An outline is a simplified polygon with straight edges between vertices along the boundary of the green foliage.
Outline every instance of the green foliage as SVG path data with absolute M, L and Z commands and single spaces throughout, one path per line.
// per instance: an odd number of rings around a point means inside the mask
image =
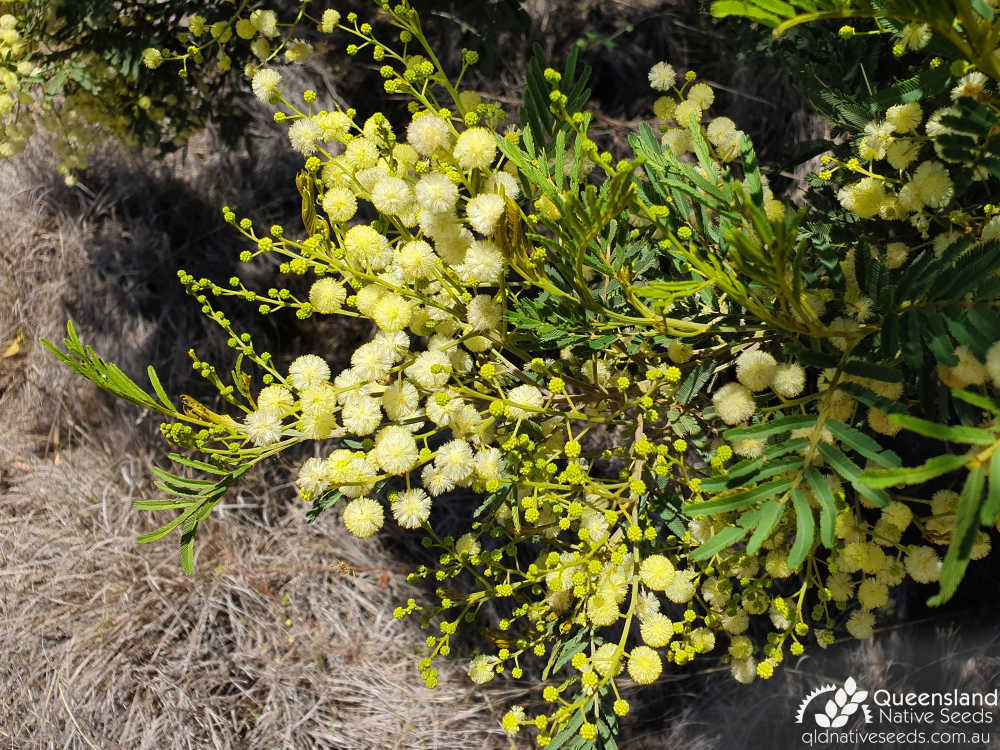
M 148 376 L 156 394 L 155 398 L 140 387 L 113 364 L 103 361 L 89 346 L 85 347 L 79 340 L 72 321 L 67 321 L 67 337 L 64 341 L 65 352 L 43 339 L 42 343 L 50 352 L 71 369 L 113 395 L 146 409 L 169 415 L 176 413 L 176 409 L 166 395 L 152 366 L 148 367 Z
M 901 487 L 924 484 L 932 479 L 963 469 L 967 472 L 955 513 L 955 522 L 941 572 L 939 593 L 929 599 L 930 606 L 942 605 L 954 595 L 969 563 L 980 525 L 992 528 L 1000 510 L 1000 426 L 997 422 L 1000 405 L 987 397 L 956 389 L 953 394 L 963 400 L 970 400 L 994 415 L 985 427 L 940 424 L 906 415 L 894 414 L 889 418 L 904 429 L 922 436 L 965 446 L 973 446 L 964 454 L 945 453 L 928 458 L 921 466 L 872 469 L 866 472 L 865 478 L 873 487 Z
M 457 628 L 479 623 L 484 651 L 469 662 L 469 677 L 480 684 L 541 657 L 549 712 L 533 718 L 514 708 L 501 721 L 508 733 L 533 725 L 550 748 L 614 747 L 620 673 L 646 685 L 728 643 L 732 673 L 743 682 L 765 677 L 813 638 L 828 646 L 848 609 L 847 631 L 866 639 L 900 582 L 940 583 L 935 605 L 953 596 L 971 560 L 985 555 L 1000 506 L 997 391 L 1000 378 L 1000 214 L 988 201 L 996 186 L 995 143 L 1000 126 L 997 71 L 983 60 L 993 21 L 975 4 L 788 2 L 713 3 L 716 16 L 740 15 L 823 42 L 818 49 L 892 36 L 891 58 L 926 49 L 902 78 L 896 66 L 853 64 L 851 78 L 819 95 L 822 111 L 849 138 L 830 143 L 801 206 L 776 198 L 750 139 L 727 118 L 712 118 L 712 87 L 661 62 L 651 72 L 657 118 L 629 135 L 633 155 L 618 161 L 598 148 L 585 107 L 587 74 L 573 54 L 561 74 L 536 55 L 529 71 L 521 127 L 497 132 L 506 114 L 460 87 L 476 56 L 465 53 L 454 83 L 431 48 L 417 14 L 405 3 L 381 9 L 403 46 L 399 53 L 356 17 L 320 21 L 351 37 L 350 54 L 372 54 L 388 92 L 411 100 L 405 143 L 382 114 L 359 123 L 353 110 L 318 113 L 287 98 L 276 70 L 258 71 L 253 83 L 306 161 L 296 181 L 302 200 L 303 231 L 259 229 L 227 208 L 223 217 L 252 243 L 240 260 L 272 256 L 282 276 L 313 276 L 307 299 L 287 287 L 257 295 L 236 278 L 227 287 L 181 272 L 181 281 L 239 353 L 230 383 L 195 357 L 195 364 L 241 421 L 184 398 L 179 413 L 151 372 L 152 396 L 80 344 L 71 328 L 62 360 L 112 393 L 176 420 L 163 428 L 170 443 L 207 459 L 174 459 L 205 479 L 155 472 L 169 498 L 140 506 L 182 512 L 144 542 L 181 528 L 184 568 L 192 565 L 194 531 L 234 481 L 257 462 L 303 443 L 312 447 L 295 480 L 311 519 L 340 505 L 347 530 L 363 538 L 377 532 L 389 515 L 403 528 L 422 531 L 432 556 L 409 580 L 432 584 L 434 605 L 399 607 L 431 629 L 420 677 L 432 688 Z M 284 371 L 214 308 L 211 297 L 238 297 L 267 313 L 288 307 L 300 317 L 333 314 L 370 319 L 379 332 L 352 354 L 351 367 L 333 374 L 322 356 L 302 354 Z M 430 510 L 455 501 L 473 515 L 457 534 L 442 537 Z M 870 32 L 803 23 L 851 16 L 875 19 Z M 243 363 L 260 370 L 264 388 L 256 388 Z
M 194 471 L 195 477 L 172 473 L 157 467 L 151 467 L 156 479 L 154 485 L 168 496 L 162 499 L 136 501 L 135 509 L 147 511 L 181 511 L 174 519 L 154 531 L 142 535 L 136 540 L 143 544 L 160 540 L 176 529 L 181 529 L 181 563 L 186 574 L 194 572 L 194 543 L 199 523 L 206 519 L 232 486 L 254 465 L 275 452 L 246 450 L 220 439 L 233 420 L 210 410 L 189 397 L 184 397 L 184 410 L 178 410 L 165 392 L 153 367 L 146 369 L 154 394 L 148 393 L 114 365 L 103 360 L 89 347 L 80 342 L 73 323 L 69 320 L 62 350 L 43 338 L 40 342 L 64 364 L 115 397 L 160 414 L 172 421 L 163 424 L 163 434 L 180 447 L 197 449 L 207 453 L 210 463 L 174 453 L 169 454 L 170 461 Z
M 566 133 L 569 128 L 564 120 L 554 117 L 550 111 L 550 95 L 553 90 L 562 91 L 566 97 L 565 108 L 570 115 L 581 112 L 590 97 L 590 90 L 585 87 L 591 74 L 589 68 L 579 62 L 579 46 L 573 46 L 569 55 L 563 72 L 556 79 L 540 45 L 536 45 L 527 73 L 527 80 L 524 92 L 524 105 L 521 109 L 520 120 L 524 127 L 530 129 L 533 142 L 541 145 L 551 142 L 558 132 Z

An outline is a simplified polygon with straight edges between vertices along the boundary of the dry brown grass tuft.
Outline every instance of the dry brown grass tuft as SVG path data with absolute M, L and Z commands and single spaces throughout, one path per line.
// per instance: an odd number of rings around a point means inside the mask
M 154 495 L 147 466 L 165 457 L 151 424 L 59 365 L 38 343 L 39 336 L 60 342 L 66 317 L 75 318 L 82 340 L 138 378 L 146 361 L 153 361 L 176 388 L 193 387 L 183 353 L 192 342 L 212 354 L 211 334 L 198 323 L 194 304 L 171 291 L 166 267 L 184 264 L 224 271 L 235 242 L 219 231 L 218 207 L 225 199 L 253 207 L 257 187 L 270 222 L 298 205 L 277 187 L 285 176 L 279 167 L 223 153 L 204 140 L 199 151 L 156 171 L 111 152 L 103 154 L 80 190 L 69 191 L 52 176 L 40 154 L 0 166 L 0 221 L 7 235 L 0 256 L 0 367 L 0 742 L 9 748 L 491 748 L 508 746 L 497 723 L 510 690 L 477 691 L 464 675 L 460 658 L 444 666 L 437 691 L 425 690 L 414 668 L 425 636 L 414 621 L 394 621 L 392 607 L 416 593 L 403 582 L 407 564 L 393 561 L 379 541 L 351 538 L 332 513 L 310 526 L 281 472 L 252 476 L 207 527 L 198 544 L 198 573 L 189 579 L 180 572 L 175 539 L 140 547 L 135 536 L 152 528 L 154 520 L 131 509 L 131 501 Z M 304 344 L 306 334 L 297 330 L 293 343 Z M 348 341 L 360 332 L 335 331 Z
M 473 691 L 456 660 L 435 692 L 418 685 L 413 662 L 423 637 L 413 623 L 394 621 L 390 611 L 405 593 L 400 580 L 405 568 L 386 559 L 377 543 L 351 538 L 332 516 L 306 526 L 298 508 L 282 508 L 269 491 L 245 491 L 210 529 L 201 551 L 199 573 L 191 579 L 180 574 L 173 545 L 136 546 L 138 516 L 127 505 L 144 494 L 147 455 L 118 456 L 95 439 L 63 453 L 60 465 L 39 461 L 14 480 L 0 503 L 3 520 L 4 596 L 0 645 L 6 661 L 0 724 L 12 748 L 82 746 L 83 737 L 102 748 L 232 748 L 236 747 L 409 748 L 499 746 L 494 708 Z

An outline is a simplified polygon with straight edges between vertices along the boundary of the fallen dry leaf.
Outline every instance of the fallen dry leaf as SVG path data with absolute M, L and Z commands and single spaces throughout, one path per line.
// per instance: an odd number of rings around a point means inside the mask
M 21 351 L 21 344 L 23 340 L 23 335 L 18 334 L 14 341 L 5 349 L 0 358 L 10 358 L 18 355 Z

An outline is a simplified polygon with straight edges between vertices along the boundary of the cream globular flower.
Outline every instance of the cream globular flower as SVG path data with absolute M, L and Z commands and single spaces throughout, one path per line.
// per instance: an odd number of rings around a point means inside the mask
M 677 77 L 674 68 L 666 62 L 661 61 L 653 65 L 648 74 L 648 79 L 651 87 L 657 91 L 667 91 L 674 86 Z
M 721 623 L 723 628 L 726 632 L 734 635 L 738 635 L 745 632 L 749 627 L 749 617 L 747 613 L 744 609 L 739 609 L 730 614 L 729 611 L 721 617 Z
M 438 262 L 438 258 L 430 244 L 423 240 L 412 240 L 397 247 L 394 253 L 394 264 L 401 272 L 405 281 L 412 282 L 431 277 Z
M 496 479 L 500 478 L 505 465 L 505 461 L 501 452 L 497 447 L 487 447 L 477 452 L 474 461 L 474 468 L 478 477 L 485 480 Z
M 494 330 L 500 324 L 503 312 L 501 305 L 493 300 L 490 295 L 477 295 L 467 305 L 467 321 L 471 329 L 477 331 L 487 331 Z
M 289 365 L 289 381 L 293 387 L 300 391 L 304 390 L 309 387 L 329 381 L 330 375 L 330 369 L 326 362 L 317 355 L 307 354 L 299 357 Z
M 273 37 L 277 36 L 279 32 L 277 26 L 277 16 L 273 10 L 258 9 L 251 12 L 250 21 L 259 33 L 266 37 Z
M 687 98 L 698 106 L 703 111 L 708 109 L 712 106 L 715 96 L 713 89 L 708 84 L 702 83 L 695 83 L 688 91 Z
M 630 653 L 628 661 L 628 670 L 630 675 L 635 682 L 641 684 L 649 684 L 655 681 L 662 672 L 662 662 L 658 653 L 653 649 L 646 646 L 636 646 Z
M 920 141 L 913 139 L 903 139 L 897 138 L 890 143 L 886 151 L 886 160 L 894 169 L 901 170 L 907 169 L 918 157 L 923 145 Z
M 500 171 L 492 174 L 486 182 L 485 187 L 485 192 L 504 196 L 508 199 L 515 200 L 520 197 L 521 191 L 516 178 L 512 175 L 506 172 Z
M 697 574 L 696 571 L 688 569 L 681 569 L 675 571 L 674 577 L 664 590 L 666 597 L 676 604 L 684 604 L 691 600 L 695 595 L 697 588 L 693 580 Z
M 544 404 L 544 397 L 538 388 L 529 384 L 523 384 L 510 390 L 507 397 L 509 404 L 507 408 L 509 416 L 513 419 L 533 418 L 537 410 L 541 410 Z M 521 408 L 524 406 L 530 407 L 530 409 Z
M 714 608 L 720 609 L 725 607 L 730 598 L 730 590 L 722 588 L 717 577 L 712 576 L 704 580 L 701 585 L 701 589 L 702 595 L 709 604 Z
M 309 458 L 300 467 L 296 483 L 301 494 L 308 499 L 319 497 L 331 484 L 326 461 L 318 458 Z
M 677 103 L 676 99 L 671 96 L 661 96 L 653 103 L 653 111 L 655 116 L 660 120 L 667 121 L 673 119 L 673 113 Z
M 337 427 L 335 415 L 331 414 L 314 413 L 303 414 L 296 423 L 296 427 L 301 437 L 316 440 L 322 440 L 332 437 Z
M 891 270 L 899 269 L 907 260 L 909 253 L 909 248 L 905 243 L 899 242 L 893 242 L 886 245 L 886 266 Z
M 890 436 L 895 436 L 903 427 L 890 421 L 888 413 L 872 406 L 867 413 L 867 423 L 870 428 L 877 433 Z
M 378 348 L 394 363 L 398 362 L 405 358 L 409 354 L 410 342 L 410 338 L 408 334 L 403 331 L 378 331 L 371 341 Z
M 1000 389 L 1000 341 L 996 341 L 990 346 L 986 353 L 984 365 L 988 375 L 996 388 Z
M 385 388 L 381 397 L 382 405 L 388 418 L 394 421 L 401 421 L 415 415 L 419 402 L 419 393 L 416 387 L 404 378 L 395 381 Z
M 282 412 L 276 409 L 264 407 L 248 413 L 244 420 L 245 429 L 247 436 L 256 447 L 264 447 L 280 440 L 282 436 Z
M 852 211 L 862 218 L 871 218 L 877 215 L 881 207 L 889 197 L 885 189 L 884 181 L 874 177 L 866 177 L 842 188 L 837 195 L 839 201 L 845 209 Z
M 886 155 L 886 151 L 892 140 L 893 125 L 887 120 L 885 121 L 873 121 L 866 124 L 864 130 L 865 134 L 860 147 L 862 159 L 867 161 L 883 159 Z
M 331 414 L 336 410 L 338 402 L 336 389 L 330 384 L 325 382 L 304 389 L 300 394 L 299 403 L 300 409 L 303 415 L 312 415 Z
M 643 583 L 651 589 L 663 591 L 673 582 L 675 575 L 675 569 L 670 560 L 661 555 L 652 555 L 644 559 L 640 567 L 640 577 Z
M 937 553 L 933 548 L 925 546 L 915 546 L 909 551 L 905 558 L 906 571 L 915 582 L 922 583 L 931 583 L 939 579 L 942 566 L 942 562 Z
M 734 659 L 731 664 L 730 670 L 733 677 L 736 681 L 742 684 L 748 684 L 753 682 L 757 676 L 757 663 L 753 657 L 749 656 L 741 659 Z
M 618 604 L 613 596 L 608 592 L 599 591 L 587 599 L 587 617 L 595 627 L 607 627 L 615 624 L 622 617 Z
M 730 382 L 717 389 L 713 395 L 713 404 L 720 419 L 728 425 L 736 425 L 746 421 L 756 412 L 756 403 L 749 388 L 737 382 Z
M 909 525 L 913 518 L 913 512 L 907 505 L 899 501 L 893 501 L 883 508 L 880 520 L 890 524 L 901 531 L 905 530 Z
M 702 117 L 703 111 L 702 107 L 695 100 L 687 99 L 678 104 L 674 111 L 674 118 L 680 127 L 684 129 L 688 129 L 692 116 L 696 122 L 700 122 Z
M 465 481 L 474 472 L 473 451 L 469 444 L 463 440 L 453 440 L 439 447 L 434 462 L 434 467 L 450 482 L 456 485 Z
M 421 483 L 425 489 L 432 497 L 436 497 L 451 491 L 456 488 L 455 482 L 449 478 L 442 468 L 434 464 L 427 464 L 423 469 L 421 473 Z
M 377 184 L 382 180 L 390 176 L 388 168 L 382 163 L 379 163 L 374 166 L 355 171 L 354 178 L 361 189 L 362 194 L 366 193 L 370 195 L 374 191 Z
M 909 103 L 893 105 L 887 109 L 885 122 L 889 125 L 893 132 L 900 134 L 906 134 L 914 132 L 922 120 L 923 116 L 922 108 L 918 102 L 911 102 Z
M 862 582 L 858 588 L 857 595 L 858 600 L 862 608 L 866 610 L 877 609 L 884 606 L 888 603 L 888 586 L 884 583 L 874 578 L 867 578 Z
M 325 9 L 322 15 L 318 29 L 324 33 L 332 33 L 341 21 L 341 15 L 336 9 Z
M 387 176 L 377 181 L 371 193 L 371 202 L 377 210 L 384 215 L 399 216 L 408 212 L 414 201 L 413 191 L 406 180 L 396 177 Z
M 706 128 L 706 137 L 718 150 L 726 152 L 738 147 L 738 143 L 744 132 L 737 129 L 735 124 L 730 118 L 724 117 L 716 117 L 710 122 Z
M 850 599 L 853 593 L 855 585 L 850 575 L 843 572 L 839 572 L 829 576 L 826 581 L 826 587 L 830 592 L 832 599 L 836 602 L 844 603 Z
M 396 497 L 392 499 L 390 505 L 392 513 L 396 521 L 402 528 L 413 529 L 418 528 L 429 519 L 432 501 L 425 491 L 419 488 L 415 488 L 398 493 Z
M 344 286 L 333 278 L 328 277 L 317 280 L 310 289 L 309 300 L 314 311 L 323 314 L 328 314 L 340 311 L 347 296 L 347 292 Z
M 951 97 L 953 101 L 963 97 L 974 98 L 980 98 L 985 91 L 988 78 L 981 71 L 973 71 L 963 76 L 954 87 L 951 92 Z
M 441 351 L 424 351 L 417 355 L 413 362 L 405 370 L 406 375 L 419 386 L 431 391 L 439 389 L 447 383 L 450 377 L 451 363 L 447 354 Z
M 345 403 L 341 411 L 341 417 L 344 428 L 356 436 L 365 436 L 374 433 L 382 421 L 382 413 L 380 404 L 375 398 L 361 394 L 353 394 Z
M 743 352 L 736 360 L 736 372 L 737 380 L 751 391 L 762 391 L 770 386 L 777 370 L 777 362 L 773 356 L 761 350 L 754 349 Z
M 359 312 L 369 318 L 372 311 L 377 303 L 387 292 L 386 288 L 382 285 L 373 283 L 365 285 L 358 290 L 355 296 L 355 306 Z
M 454 398 L 443 403 L 433 398 L 428 398 L 425 405 L 425 412 L 429 420 L 439 427 L 448 427 L 451 421 L 452 415 L 464 405 L 460 399 Z
M 278 384 L 271 384 L 262 389 L 258 395 L 257 401 L 258 409 L 263 410 L 270 409 L 285 413 L 291 410 L 294 404 L 294 397 L 291 392 L 285 386 Z
M 388 474 L 401 475 L 405 474 L 415 467 L 418 461 L 419 453 L 416 442 L 411 432 L 404 427 L 396 425 L 390 425 L 381 429 L 376 436 L 373 454 L 376 461 Z
M 933 161 L 924 161 L 917 167 L 912 176 L 909 183 L 922 204 L 932 208 L 942 208 L 950 202 L 954 193 L 954 185 L 946 168 L 941 162 Z
M 296 119 L 289 128 L 288 135 L 292 148 L 304 155 L 308 156 L 316 152 L 318 146 L 322 139 L 323 134 L 321 129 L 312 118 Z
M 872 637 L 875 621 L 874 615 L 871 612 L 862 610 L 857 610 L 852 613 L 847 622 L 846 627 L 849 633 L 854 637 L 860 640 L 864 640 Z
M 617 675 L 624 669 L 622 653 L 618 649 L 618 644 L 609 642 L 601 645 L 595 652 L 592 661 L 594 670 L 600 675 L 604 677 Z
M 675 156 L 681 156 L 693 150 L 693 142 L 691 133 L 687 129 L 679 128 L 668 128 L 663 133 L 661 140 L 662 145 L 670 149 L 671 153 Z
M 356 225 L 347 230 L 344 236 L 343 245 L 346 256 L 356 264 L 377 271 L 385 268 L 392 261 L 392 249 L 386 237 L 369 225 Z
M 323 140 L 347 143 L 350 139 L 350 134 L 353 124 L 352 120 L 343 112 L 321 110 L 312 117 L 323 132 Z M 334 158 L 326 166 L 332 169 L 338 166 L 338 161 Z M 327 175 L 323 175 L 325 180 Z
M 795 398 L 801 394 L 805 388 L 806 374 L 803 367 L 795 363 L 786 363 L 778 365 L 775 369 L 770 385 L 773 391 L 783 398 L 790 399 Z
M 156 69 L 162 64 L 163 60 L 162 52 L 155 48 L 145 48 L 142 54 L 142 61 L 149 69 Z M 260 96 L 256 91 L 254 88 L 255 95 Z
M 482 193 L 469 200 L 466 209 L 466 215 L 471 228 L 483 235 L 488 235 L 492 234 L 500 217 L 504 214 L 505 208 L 503 198 L 495 193 Z
M 372 311 L 372 318 L 382 331 L 389 332 L 403 331 L 410 323 L 413 313 L 412 303 L 401 296 L 393 293 L 384 295 L 375 305 Z
M 905 47 L 914 51 L 922 49 L 928 44 L 932 36 L 932 32 L 928 24 L 909 23 L 904 26 L 900 33 L 900 38 Z
M 475 536 L 469 532 L 456 539 L 455 548 L 455 553 L 461 557 L 468 557 L 474 555 L 478 555 L 482 550 L 481 546 Z
M 763 454 L 767 441 L 764 439 L 746 439 L 733 442 L 732 446 L 733 452 L 744 458 L 756 458 Z
M 496 154 L 496 143 L 494 135 L 487 129 L 479 127 L 472 127 L 460 134 L 453 149 L 453 155 L 460 168 L 467 170 L 478 168 L 487 170 L 492 164 Z
M 415 117 L 408 126 L 406 135 L 408 143 L 421 155 L 430 156 L 437 152 L 446 148 L 450 144 L 451 136 L 451 128 L 447 121 L 434 114 L 427 113 Z
M 438 172 L 431 172 L 421 177 L 415 187 L 415 198 L 422 211 L 436 215 L 450 215 L 454 210 L 460 194 L 457 185 L 447 176 Z M 432 237 L 437 232 L 426 232 Z
M 462 262 L 458 267 L 462 274 L 478 282 L 489 284 L 495 284 L 500 281 L 506 268 L 506 262 L 499 248 L 492 242 L 488 240 L 475 240 L 467 248 Z
M 674 636 L 673 624 L 669 618 L 664 614 L 658 612 L 640 620 L 640 634 L 643 641 L 648 647 L 659 648 L 667 646 Z
M 253 76 L 251 80 L 251 85 L 253 92 L 258 99 L 265 103 L 273 103 L 280 95 L 281 74 L 276 70 L 269 68 L 260 68 Z
M 388 375 L 393 365 L 393 357 L 392 352 L 389 348 L 374 341 L 359 346 L 351 356 L 352 373 L 357 376 L 358 382 L 369 382 L 382 379 Z M 339 389 L 350 385 L 347 380 L 338 380 L 344 373 L 340 374 L 336 383 Z
M 362 538 L 369 537 L 382 528 L 384 521 L 384 512 L 381 504 L 369 497 L 359 497 L 348 503 L 344 510 L 343 517 L 344 524 L 348 531 L 355 536 Z
M 959 361 L 953 366 L 938 365 L 937 371 L 939 377 L 944 384 L 952 388 L 964 388 L 970 385 L 983 385 L 989 376 L 987 368 L 965 347 L 959 346 L 953 351 Z
M 362 137 L 352 138 L 347 144 L 342 158 L 356 171 L 360 171 L 373 168 L 377 165 L 380 155 L 377 145 L 366 138 Z

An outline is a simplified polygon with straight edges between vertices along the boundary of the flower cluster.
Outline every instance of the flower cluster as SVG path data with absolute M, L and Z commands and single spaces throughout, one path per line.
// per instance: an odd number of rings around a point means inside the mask
M 456 80 L 445 75 L 408 3 L 380 6 L 402 47 L 381 42 L 371 25 L 329 9 L 313 20 L 320 32 L 348 38 L 348 55 L 371 54 L 388 92 L 410 100 L 404 123 L 322 102 L 314 90 L 294 94 L 274 61 L 281 26 L 272 12 L 260 8 L 222 28 L 202 16 L 190 17 L 188 34 L 227 43 L 231 34 L 249 43 L 257 60 L 243 71 L 255 96 L 273 111 L 304 166 L 295 181 L 302 197 L 303 232 L 260 227 L 226 207 L 222 214 L 250 243 L 239 260 L 274 259 L 288 287 L 256 292 L 234 276 L 226 286 L 180 272 L 180 280 L 240 355 L 231 386 L 192 353 L 195 367 L 240 415 L 218 414 L 189 398 L 179 412 L 162 396 L 146 405 L 172 416 L 162 431 L 171 444 L 204 453 L 222 491 L 250 466 L 300 443 L 313 443 L 294 484 L 314 515 L 338 505 L 345 528 L 360 538 L 376 534 L 388 520 L 420 533 L 431 557 L 408 577 L 433 589 L 434 604 L 410 601 L 394 615 L 419 617 L 428 634 L 420 675 L 431 688 L 460 628 L 489 617 L 483 650 L 468 661 L 468 678 L 481 685 L 505 674 L 517 679 L 540 658 L 557 679 L 542 692 L 551 709 L 533 716 L 516 705 L 501 720 L 509 735 L 533 726 L 543 747 L 566 730 L 591 743 L 630 708 L 619 686 L 649 683 L 700 658 L 715 658 L 741 682 L 770 677 L 787 656 L 834 643 L 838 629 L 866 639 L 892 608 L 894 591 L 906 579 L 955 591 L 955 551 L 975 560 L 987 556 L 998 509 L 985 501 L 970 515 L 967 498 L 982 492 L 986 464 L 999 468 L 1000 319 L 996 253 L 986 244 L 1000 236 L 997 211 L 966 196 L 990 175 L 956 157 L 955 147 L 986 145 L 988 136 L 956 142 L 967 100 L 999 112 L 983 77 L 964 69 L 950 91 L 958 109 L 925 115 L 924 103 L 899 100 L 859 134 L 849 160 L 828 156 L 818 184 L 839 180 L 837 221 L 912 222 L 844 243 L 829 227 L 773 197 L 746 136 L 729 117 L 706 117 L 716 97 L 712 87 L 662 61 L 648 72 L 660 134 L 647 124 L 632 139 L 634 159 L 602 154 L 589 134 L 591 118 L 568 96 L 575 82 L 549 67 L 532 84 L 532 102 L 549 102 L 548 112 L 500 132 L 506 113 L 461 84 L 476 55 L 465 50 Z M 262 315 L 293 308 L 299 317 L 338 315 L 369 321 L 371 334 L 335 373 L 322 353 L 301 354 L 283 369 L 213 306 L 219 296 L 255 304 Z M 904 429 L 973 445 L 910 470 L 884 443 Z M 947 487 L 924 499 L 895 490 L 960 468 L 971 472 L 961 495 Z M 963 426 L 941 428 L 913 415 L 932 392 Z M 434 518 L 444 507 L 471 519 L 458 535 L 439 535 Z M 911 50 L 927 44 L 920 25 L 901 30 Z M 150 48 L 143 59 L 154 70 L 172 56 Z M 239 367 L 251 361 L 264 373 L 259 384 Z M 286 58 L 309 53 L 288 36 Z M 178 494 L 203 486 L 177 482 Z
M 154 145 L 166 150 L 180 148 L 213 117 L 241 132 L 245 124 L 226 112 L 224 105 L 241 65 L 269 63 L 280 56 L 287 63 L 302 62 L 312 54 L 312 44 L 291 34 L 307 18 L 305 2 L 296 15 L 281 25 L 276 11 L 245 2 L 236 7 L 227 0 L 207 0 L 200 4 L 201 13 L 188 14 L 184 30 L 173 29 L 173 19 L 189 11 L 189 4 L 171 1 L 151 15 L 139 4 L 125 9 L 108 2 L 82 15 L 73 8 L 52 4 L 43 13 L 29 3 L 10 3 L 10 12 L 0 16 L 0 56 L 4 61 L 0 74 L 0 159 L 20 154 L 32 134 L 39 128 L 53 135 L 50 147 L 67 182 L 73 185 L 93 148 L 111 137 L 127 147 Z M 168 47 L 147 47 L 137 56 L 136 45 L 153 38 L 173 40 Z M 320 30 L 333 18 L 330 11 L 314 22 Z

